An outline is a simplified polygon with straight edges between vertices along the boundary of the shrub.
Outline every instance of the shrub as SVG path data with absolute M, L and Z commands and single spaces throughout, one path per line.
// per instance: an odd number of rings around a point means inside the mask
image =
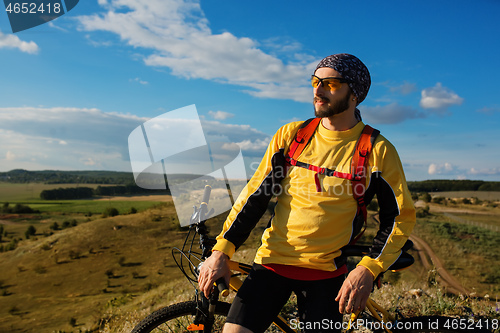
M 424 207 L 426 208 L 418 208 L 416 211 L 416 217 L 418 218 L 422 218 L 426 217 L 430 215 L 429 208 L 430 210 L 429 206 Z
M 20 310 L 15 306 L 11 306 L 9 310 L 9 312 L 12 316 L 13 315 L 19 314 Z
M 34 268 L 34 271 L 38 274 L 45 274 L 47 271 L 48 270 L 44 267 L 40 265 L 36 265 Z
M 26 205 L 21 204 L 17 204 L 13 207 L 10 206 L 8 202 L 5 202 L 0 209 L 0 212 L 5 213 L 24 214 L 37 213 L 41 212 L 39 210 L 35 210 L 30 207 Z
M 75 260 L 80 259 L 81 256 L 79 252 L 77 251 L 70 250 L 69 253 L 69 255 L 70 259 Z
M 428 193 L 424 193 L 421 197 L 423 201 L 427 203 L 431 201 L 432 198 L 430 194 Z
M 112 269 L 108 269 L 107 271 L 106 269 L 105 275 L 109 278 L 114 278 L 114 273 Z
M 119 215 L 119 211 L 116 208 L 112 207 L 107 207 L 102 214 L 102 217 L 113 217 Z
M 5 252 L 14 250 L 18 247 L 17 246 L 18 241 L 16 239 L 12 239 L 10 243 L 6 245 L 5 244 L 4 250 Z
M 372 200 L 368 206 L 367 207 L 368 210 L 374 211 L 378 211 L 379 207 L 377 200 Z
M 441 204 L 446 203 L 446 199 L 443 197 L 436 197 L 431 200 L 433 204 L 434 203 Z
M 36 228 L 32 225 L 30 225 L 25 232 L 25 235 L 26 239 L 29 239 L 31 235 L 32 236 L 36 234 Z
M 124 257 L 120 257 L 118 263 L 120 266 L 125 266 L 126 264 L 126 258 Z

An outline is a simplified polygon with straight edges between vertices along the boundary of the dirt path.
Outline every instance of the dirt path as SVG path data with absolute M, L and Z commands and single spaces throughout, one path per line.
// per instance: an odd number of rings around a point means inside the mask
M 430 212 L 433 213 L 444 213 L 465 214 L 488 215 L 500 216 L 500 209 L 487 209 L 480 207 L 476 207 L 474 206 L 470 208 L 460 207 L 452 207 L 439 204 L 431 203 L 427 203 L 421 200 L 415 202 L 415 207 L 420 208 L 424 208 L 425 206 L 429 206 Z
M 0 220 L 0 224 L 5 225 L 19 225 L 16 223 L 11 221 L 5 220 Z
M 452 293 L 457 294 L 469 295 L 471 293 L 461 285 L 444 267 L 441 261 L 429 245 L 423 240 L 415 235 L 411 235 L 410 238 L 414 243 L 414 247 L 418 252 L 420 258 L 425 268 L 428 270 L 435 268 L 438 274 L 437 279 L 442 285 L 444 285 L 448 292 Z
M 102 197 L 93 199 L 93 200 L 98 201 L 152 201 L 169 202 L 173 201 L 173 199 L 171 195 L 137 195 L 131 196 L 133 195 L 129 196 L 118 196 Z

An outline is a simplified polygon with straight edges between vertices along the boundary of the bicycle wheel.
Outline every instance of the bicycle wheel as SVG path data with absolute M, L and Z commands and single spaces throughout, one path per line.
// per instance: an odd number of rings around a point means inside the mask
M 460 332 L 481 333 L 491 333 L 492 331 L 485 326 L 491 322 L 488 322 L 479 320 L 475 321 L 471 319 L 437 316 L 423 316 L 419 317 L 415 317 L 402 319 L 393 326 L 392 331 L 395 333 L 452 333 Z
M 193 301 L 187 301 L 169 306 L 155 311 L 143 320 L 133 329 L 132 333 L 166 332 L 188 332 L 187 327 L 192 324 L 197 310 L 197 302 Z M 215 311 L 215 320 L 212 332 L 221 332 L 230 306 L 230 304 L 223 302 L 218 302 Z

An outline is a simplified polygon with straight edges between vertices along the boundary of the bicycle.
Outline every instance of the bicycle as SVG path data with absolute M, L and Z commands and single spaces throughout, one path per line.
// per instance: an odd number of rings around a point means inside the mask
M 207 185 L 204 192 L 202 201 L 199 207 L 194 206 L 194 211 L 191 217 L 191 223 L 182 247 L 172 249 L 172 254 L 177 265 L 195 289 L 194 299 L 164 307 L 150 314 L 134 327 L 132 333 L 167 332 L 221 332 L 231 303 L 219 300 L 220 295 L 227 296 L 230 290 L 236 291 L 242 286 L 242 279 L 250 272 L 252 266 L 247 264 L 231 260 L 229 263 L 232 274 L 228 288 L 222 278 L 215 282 L 217 286 L 208 299 L 196 287 L 199 269 L 209 255 L 216 242 L 214 238 L 209 237 L 205 222 L 213 213 L 213 209 L 208 212 L 208 205 L 211 188 Z M 370 298 L 364 311 L 372 321 L 375 332 L 395 333 L 400 332 L 412 333 L 421 332 L 492 332 L 477 326 L 476 322 L 468 320 L 464 322 L 457 318 L 438 316 L 427 316 L 404 318 L 397 309 L 394 316 Z M 287 333 L 296 333 L 301 331 L 301 327 L 298 322 L 288 321 L 279 314 L 268 331 L 281 331 Z M 402 254 L 399 258 L 388 270 L 396 271 L 404 269 L 413 264 L 414 259 L 407 251 L 412 248 L 413 244 L 409 239 L 402 250 Z M 355 245 L 349 245 L 342 248 L 342 253 L 347 257 L 361 257 L 369 252 L 369 246 Z M 357 328 L 361 312 L 350 314 L 349 322 L 343 323 L 341 329 L 346 332 L 352 332 Z M 199 247 L 195 247 L 197 236 L 199 234 Z M 374 284 L 381 280 L 379 275 Z

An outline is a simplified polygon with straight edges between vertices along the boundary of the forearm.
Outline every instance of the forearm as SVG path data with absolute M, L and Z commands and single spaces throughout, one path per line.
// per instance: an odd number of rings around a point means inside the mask
M 378 174 L 377 196 L 379 203 L 379 209 L 380 227 L 373 241 L 370 253 L 360 261 L 359 265 L 363 266 L 369 269 L 372 274 L 376 276 L 388 269 L 389 266 L 397 260 L 401 253 L 401 249 L 407 240 L 415 224 L 415 211 L 410 193 L 403 179 L 393 177 L 387 180 Z

